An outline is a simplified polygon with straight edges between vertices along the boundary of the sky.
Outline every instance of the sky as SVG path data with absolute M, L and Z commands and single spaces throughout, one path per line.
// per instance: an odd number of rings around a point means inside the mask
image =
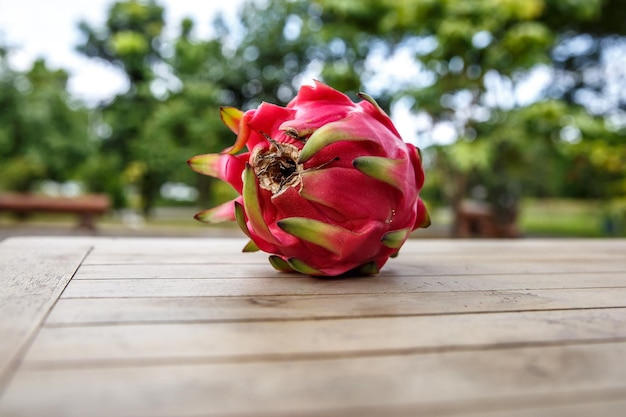
M 93 103 L 111 97 L 127 88 L 126 79 L 109 65 L 84 57 L 73 50 L 81 39 L 77 26 L 79 21 L 84 20 L 97 27 L 103 25 L 109 8 L 115 0 L 0 0 L 0 43 L 16 47 L 16 51 L 11 57 L 11 63 L 14 68 L 20 70 L 29 69 L 35 59 L 43 57 L 51 68 L 63 68 L 71 74 L 67 89 L 76 97 L 89 103 Z M 210 23 L 216 13 L 220 10 L 227 14 L 233 14 L 244 0 L 160 0 L 157 2 L 165 7 L 166 31 L 173 34 L 178 30 L 178 25 L 184 17 L 191 17 L 196 23 L 196 35 L 200 38 L 210 36 Z

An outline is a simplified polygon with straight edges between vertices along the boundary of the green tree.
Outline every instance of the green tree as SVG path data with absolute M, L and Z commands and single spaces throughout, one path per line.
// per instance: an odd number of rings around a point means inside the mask
M 485 195 L 501 210 L 516 211 L 515 201 L 521 194 L 554 192 L 567 193 L 572 178 L 569 166 L 575 158 L 591 163 L 585 169 L 595 172 L 617 164 L 590 160 L 594 149 L 611 149 L 607 154 L 620 154 L 619 146 L 623 147 L 623 132 L 608 128 L 603 119 L 624 102 L 617 102 L 603 111 L 589 107 L 591 91 L 600 99 L 607 99 L 606 90 L 623 88 L 621 82 L 611 85 L 597 74 L 606 60 L 607 48 L 619 42 L 615 36 L 624 36 L 623 18 L 625 13 L 619 0 L 597 0 L 585 2 L 574 0 L 452 0 L 446 1 L 416 0 L 399 2 L 391 0 L 349 0 L 340 2 L 318 0 L 324 9 L 325 26 L 342 25 L 345 33 L 381 42 L 384 56 L 390 57 L 399 50 L 410 51 L 422 77 L 404 85 L 391 82 L 381 95 L 390 101 L 411 98 L 415 111 L 427 113 L 435 125 L 446 125 L 454 129 L 458 139 L 450 145 L 432 147 L 426 150 L 430 170 L 439 190 L 425 192 L 442 197 L 458 210 L 463 199 L 468 197 L 477 185 L 487 189 Z M 531 104 L 516 99 L 515 93 L 521 89 L 532 71 L 542 68 L 554 75 L 552 85 L 538 98 L 546 102 Z M 624 170 L 597 176 L 594 182 L 625 175 Z M 608 189 L 596 182 L 595 189 Z M 552 175 L 546 175 L 546 167 L 552 168 Z M 581 43 L 590 45 L 581 49 Z M 580 139 L 580 145 L 571 144 Z
M 116 205 L 124 204 L 123 191 L 128 186 L 136 187 L 141 198 L 139 203 L 144 213 L 149 213 L 157 197 L 160 184 L 159 173 L 146 164 L 141 152 L 150 146 L 142 142 L 151 140 L 144 134 L 145 122 L 154 112 L 159 102 L 152 89 L 163 79 L 158 74 L 160 66 L 164 65 L 161 49 L 161 38 L 164 25 L 163 8 L 152 1 L 144 2 L 136 0 L 115 2 L 110 8 L 104 27 L 96 29 L 85 22 L 78 24 L 85 40 L 76 48 L 87 56 L 103 60 L 121 69 L 127 77 L 130 88 L 124 93 L 117 96 L 110 102 L 102 105 L 102 125 L 111 131 L 102 139 L 98 160 L 92 161 L 93 166 L 104 166 L 103 160 L 110 165 L 108 171 L 115 174 L 116 181 L 108 180 L 106 188 L 113 194 Z M 86 166 L 85 175 L 95 185 L 102 176 Z
M 102 151 L 117 172 L 125 173 L 119 179 L 138 188 L 143 210 L 148 213 L 156 201 L 160 187 L 166 181 L 199 181 L 198 186 L 204 199 L 209 199 L 207 179 L 196 180 L 183 162 L 198 153 L 219 151 L 233 141 L 232 133 L 219 122 L 219 105 L 227 105 L 247 109 L 257 106 L 263 100 L 282 104 L 291 99 L 299 86 L 295 78 L 307 69 L 314 53 L 315 40 L 312 35 L 319 30 L 318 17 L 308 3 L 300 1 L 273 0 L 263 4 L 249 0 L 242 8 L 235 24 L 228 23 L 220 16 L 213 22 L 215 36 L 207 40 L 193 39 L 194 22 L 190 18 L 182 21 L 180 34 L 170 42 L 162 37 L 163 8 L 153 1 L 145 2 L 131 0 L 114 3 L 104 28 L 94 28 L 85 23 L 79 25 L 85 39 L 78 49 L 90 57 L 102 59 L 123 70 L 128 77 L 130 89 L 102 106 L 102 125 L 110 127 L 110 134 L 102 140 Z M 85 177 L 98 179 L 93 171 Z
M 61 182 L 72 179 L 79 165 L 94 149 L 88 127 L 88 114 L 87 110 L 71 100 L 66 88 L 68 76 L 64 70 L 50 70 L 43 60 L 37 60 L 29 71 L 23 72 L 14 71 L 9 66 L 7 60 L 8 50 L 0 48 L 0 188 L 24 192 L 33 191 L 37 184 L 45 178 Z
M 172 145 L 177 140 L 178 155 L 185 152 L 187 158 L 196 154 L 220 151 L 233 143 L 234 135 L 219 121 L 219 106 L 231 106 L 246 110 L 257 106 L 263 101 L 284 104 L 293 98 L 299 85 L 298 76 L 308 70 L 317 45 L 315 36 L 320 27 L 316 10 L 306 2 L 298 1 L 272 0 L 262 4 L 253 0 L 244 3 L 234 23 L 228 22 L 219 14 L 213 23 L 214 35 L 208 40 L 197 40 L 193 39 L 194 21 L 186 18 L 181 25 L 181 32 L 174 42 L 174 53 L 168 61 L 172 72 L 180 82 L 181 87 L 162 103 L 163 107 L 161 115 L 155 114 L 153 132 L 160 132 L 162 140 Z M 207 191 L 218 194 L 215 188 L 221 186 L 207 177 L 195 175 L 187 169 L 178 176 L 187 178 L 191 173 L 197 184 L 201 199 L 205 201 L 212 197 Z M 220 195 L 213 195 L 219 201 Z
M 207 41 L 191 42 L 185 29 L 178 41 L 173 66 L 184 83 L 206 81 L 217 87 L 221 104 L 247 109 L 257 106 L 263 101 L 285 104 L 294 97 L 302 81 L 301 76 L 307 71 L 316 71 L 310 67 L 320 54 L 320 44 L 318 36 L 320 25 L 317 8 L 304 1 L 272 0 L 264 2 L 249 0 L 242 5 L 235 24 L 229 24 L 220 16 L 214 21 L 215 36 Z M 191 22 L 187 21 L 187 28 L 191 31 Z
M 284 104 L 292 98 L 304 78 L 316 77 L 350 94 L 376 85 L 378 102 L 387 109 L 400 100 L 411 100 L 414 110 L 432 120 L 432 126 L 445 125 L 454 129 L 457 139 L 453 144 L 426 149 L 425 155 L 431 173 L 426 192 L 449 201 L 456 208 L 477 186 L 484 187 L 489 200 L 504 211 L 513 210 L 520 195 L 579 194 L 593 187 L 571 182 L 581 172 L 603 173 L 597 178 L 618 185 L 623 171 L 616 172 L 611 158 L 591 157 L 591 149 L 607 148 L 609 154 L 619 154 L 623 127 L 609 128 L 602 118 L 618 120 L 621 113 L 593 112 L 585 99 L 593 89 L 601 96 L 604 85 L 589 75 L 590 68 L 601 68 L 612 34 L 622 35 L 619 17 L 623 15 L 617 0 L 486 0 L 410 1 L 378 0 L 313 1 L 291 0 L 247 1 L 241 8 L 235 25 L 220 17 L 213 22 L 214 36 L 203 41 L 193 38 L 194 20 L 183 20 L 180 34 L 171 41 L 163 38 L 163 8 L 153 1 L 128 0 L 113 4 L 103 29 L 80 24 L 86 39 L 79 49 L 89 56 L 103 59 L 127 73 L 130 89 L 102 107 L 102 126 L 110 127 L 110 134 L 104 135 L 101 144 L 105 157 L 90 166 L 109 166 L 125 182 L 139 188 L 144 210 L 150 210 L 164 181 L 198 181 L 201 192 L 210 189 L 207 180 L 192 176 L 182 163 L 189 155 L 218 151 L 232 142 L 233 136 L 218 120 L 218 105 L 227 105 L 247 109 L 257 106 L 261 100 Z M 408 51 L 421 76 L 408 80 L 380 80 L 380 70 L 386 60 Z M 534 103 L 515 99 L 515 94 L 536 70 L 559 75 Z M 592 47 L 578 51 L 573 45 L 589 37 Z M 615 192 L 616 186 L 595 186 L 606 194 Z M 576 160 L 580 171 L 571 167 Z

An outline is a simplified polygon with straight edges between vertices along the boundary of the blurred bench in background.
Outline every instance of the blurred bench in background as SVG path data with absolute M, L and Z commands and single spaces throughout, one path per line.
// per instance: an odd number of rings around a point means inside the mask
M 33 213 L 63 213 L 76 214 L 78 217 L 78 227 L 91 230 L 95 230 L 95 220 L 96 216 L 103 215 L 109 210 L 111 205 L 109 197 L 104 194 L 91 194 L 78 197 L 55 197 L 42 195 L 21 193 L 4 193 L 0 195 L 0 211 L 11 212 L 16 214 L 21 217 L 27 216 Z
M 491 205 L 478 201 L 468 200 L 462 202 L 459 210 L 458 217 L 453 235 L 462 238 L 514 238 L 522 236 L 516 224 L 516 213 L 512 213 L 504 219 L 498 219 Z

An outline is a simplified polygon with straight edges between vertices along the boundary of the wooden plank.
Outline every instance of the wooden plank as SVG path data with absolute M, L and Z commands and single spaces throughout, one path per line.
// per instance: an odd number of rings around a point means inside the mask
M 446 414 L 457 416 L 463 415 L 468 416 L 488 415 L 495 417 L 588 417 L 592 416 L 611 417 L 620 417 L 626 408 L 626 393 L 615 393 L 607 395 L 607 401 L 599 401 L 594 397 L 590 403 L 585 403 L 584 398 L 575 398 L 571 395 L 564 399 L 565 396 L 557 396 L 557 398 L 537 398 L 535 404 L 530 404 L 530 400 L 519 405 L 525 408 L 513 409 L 517 404 L 507 404 L 507 409 L 502 409 L 502 403 L 497 401 L 477 403 L 461 404 L 449 408 L 439 407 Z M 386 417 L 407 416 L 415 416 L 418 410 L 406 408 L 397 410 L 397 415 L 392 410 L 391 415 L 385 413 Z M 376 414 L 366 414 L 365 417 L 374 415 Z M 620 398 L 616 398 L 619 394 Z
M 454 315 L 403 317 L 391 317 L 264 322 L 144 324 L 57 327 L 46 327 L 41 330 L 24 359 L 25 366 L 62 366 L 95 362 L 177 361 L 182 359 L 235 361 L 248 358 L 319 357 L 390 353 L 402 354 L 417 351 L 441 351 L 459 349 L 555 343 L 626 340 L 626 308 L 601 309 Z
M 590 252 L 599 254 L 620 255 L 626 247 L 626 239 L 518 239 L 510 240 L 492 239 L 468 240 L 458 239 L 409 239 L 401 251 L 443 255 L 464 253 L 474 255 L 486 256 L 496 251 L 505 254 L 527 253 L 548 254 L 546 255 Z M 127 250 L 135 251 L 140 250 L 144 253 L 165 251 L 169 248 L 172 252 L 202 252 L 206 250 L 216 253 L 227 253 L 241 249 L 241 245 L 247 243 L 245 238 L 208 238 L 178 238 L 174 239 L 164 238 L 100 238 L 101 243 L 93 254 L 124 254 Z M 49 239 L 49 241 L 58 241 L 57 236 Z
M 526 260 L 584 263 L 591 260 L 608 261 L 624 260 L 626 249 L 626 239 L 617 239 L 607 242 L 603 240 L 551 240 L 525 239 L 504 241 L 496 240 L 457 240 L 411 239 L 403 246 L 399 259 L 416 259 L 424 261 L 434 256 L 455 258 L 476 261 L 491 259 L 503 261 Z M 85 262 L 85 265 L 108 264 L 208 264 L 216 262 L 223 263 L 266 263 L 267 255 L 260 252 L 241 255 L 241 249 L 246 243 L 245 239 L 186 238 L 182 239 L 136 239 L 112 239 L 100 242 Z
M 267 264 L 268 255 L 263 252 L 240 254 L 242 248 L 235 248 L 224 253 L 207 251 L 202 251 L 196 248 L 192 251 L 184 252 L 169 251 L 166 247 L 162 251 L 151 252 L 129 251 L 122 253 L 96 253 L 85 261 L 85 265 L 134 264 L 151 264 L 155 265 L 168 264 L 203 264 L 210 265 L 215 263 L 226 264 Z M 499 254 L 495 249 L 490 254 L 474 255 L 460 252 L 448 255 L 421 253 L 414 254 L 406 252 L 402 252 L 397 259 L 388 261 L 390 266 L 409 259 L 415 262 L 424 263 L 431 259 L 439 259 L 442 263 L 452 258 L 459 261 L 482 262 L 490 260 L 504 262 L 557 262 L 566 264 L 571 262 L 582 265 L 588 262 L 611 262 L 620 260 L 613 254 L 578 253 L 557 254 L 537 253 L 520 254 L 516 253 L 509 254 L 503 253 Z
M 0 312 L 0 392 L 10 375 L 19 359 L 20 353 L 37 330 L 48 312 L 91 247 L 83 244 L 70 244 L 52 247 L 35 239 L 10 238 L 0 243 Z
M 99 324 L 106 323 L 141 323 L 196 322 L 262 320 L 287 320 L 332 318 L 422 315 L 565 309 L 577 309 L 619 307 L 626 307 L 626 288 L 596 288 L 591 291 L 587 289 L 564 289 L 509 291 L 435 292 L 425 294 L 417 293 L 396 293 L 383 296 L 366 294 L 361 295 L 349 294 L 344 295 L 223 297 L 103 298 L 96 299 L 70 298 L 60 299 L 46 321 L 47 326 Z
M 626 313 L 626 240 L 534 240 L 490 241 L 409 240 L 398 259 L 392 260 L 377 278 L 323 279 L 274 272 L 267 264 L 267 254 L 239 254 L 244 239 L 90 239 L 42 238 L 38 244 L 52 248 L 83 244 L 95 245 L 36 335 L 29 338 L 29 349 L 0 400 L 0 416 L 144 415 L 211 416 L 335 416 L 494 415 L 510 417 L 620 414 L 626 402 Z M 24 238 L 18 246 L 26 248 L 33 242 Z
M 229 264 L 240 263 L 267 263 L 267 254 L 261 253 L 248 253 L 249 256 L 241 256 L 241 251 L 248 240 L 242 239 L 220 238 L 180 238 L 176 239 L 160 238 L 146 239 L 134 238 L 132 239 L 122 239 L 100 242 L 84 262 L 85 265 L 100 264 L 106 265 L 111 264 L 202 264 L 225 263 Z
M 19 373 L 0 402 L 0 415 L 93 416 L 205 416 L 250 415 L 281 416 L 314 415 L 355 416 L 363 414 L 355 411 L 377 406 L 381 416 L 401 407 L 415 411 L 405 415 L 446 415 L 445 410 L 466 409 L 468 415 L 477 410 L 472 404 L 496 404 L 496 409 L 524 408 L 581 402 L 590 403 L 606 401 L 607 396 L 622 401 L 626 396 L 626 343 L 530 347 L 493 350 L 446 352 L 435 354 L 411 354 L 394 356 L 360 357 L 270 362 L 204 364 L 200 363 L 164 366 L 97 367 L 51 370 L 25 370 Z
M 530 255 L 535 256 L 558 257 L 570 255 L 597 255 L 623 258 L 623 254 L 626 250 L 626 239 L 531 239 L 514 239 L 510 240 L 500 239 L 409 239 L 401 249 L 401 253 L 418 253 L 446 255 L 453 255 L 464 254 L 483 257 L 504 255 L 505 256 L 520 256 Z
M 520 260 L 513 262 L 493 259 L 480 261 L 474 260 L 431 257 L 424 259 L 410 259 L 411 258 L 392 260 L 382 269 L 383 276 L 422 276 L 467 275 L 522 274 L 535 274 L 556 273 L 571 274 L 584 273 L 626 272 L 626 261 L 614 259 L 609 261 L 595 262 L 577 262 L 572 260 L 564 262 L 541 262 L 533 260 Z M 277 274 L 264 258 L 262 262 L 248 263 L 177 264 L 127 264 L 83 265 L 75 275 L 74 280 L 86 279 L 155 278 L 253 278 L 276 277 L 291 278 L 291 274 Z
M 232 296 L 312 295 L 347 294 L 384 294 L 418 292 L 422 293 L 448 291 L 488 291 L 575 288 L 599 288 L 626 287 L 626 274 L 622 273 L 539 274 L 530 275 L 518 274 L 503 275 L 429 276 L 395 276 L 391 270 L 372 277 L 341 279 L 322 279 L 293 274 L 287 275 L 290 279 L 283 279 L 286 275 L 276 272 L 273 278 L 211 279 L 127 279 L 105 280 L 72 280 L 61 297 L 70 298 L 157 297 Z
M 166 278 L 172 279 L 199 278 L 255 278 L 281 276 L 277 275 L 269 263 L 265 262 L 248 264 L 244 263 L 221 263 L 215 262 L 211 264 L 113 264 L 82 265 L 73 279 L 77 280 L 90 279 L 117 279 L 136 278 L 143 279 Z M 287 278 L 288 275 L 281 275 Z

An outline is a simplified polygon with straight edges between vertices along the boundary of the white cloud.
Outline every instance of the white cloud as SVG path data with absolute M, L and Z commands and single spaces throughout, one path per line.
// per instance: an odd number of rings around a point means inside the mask
M 76 97 L 92 103 L 108 99 L 127 88 L 127 83 L 123 75 L 110 66 L 96 60 L 86 58 L 75 51 L 75 46 L 81 42 L 81 35 L 77 27 L 79 21 L 84 20 L 97 27 L 103 24 L 113 0 L 56 0 L 52 1 L 34 0 L 0 0 L 0 42 L 15 47 L 15 51 L 11 56 L 11 65 L 17 70 L 28 70 L 36 59 L 45 58 L 48 65 L 53 68 L 63 68 L 70 73 L 69 89 Z M 195 33 L 198 38 L 206 38 L 211 32 L 210 23 L 218 10 L 224 10 L 227 16 L 232 17 L 244 0 L 231 0 L 227 2 L 186 0 L 162 0 L 157 2 L 165 7 L 168 35 L 172 36 L 178 32 L 180 21 L 185 17 L 190 17 L 196 22 Z
M 127 90 L 129 86 L 128 80 L 121 71 L 114 68 L 109 64 L 96 60 L 84 58 L 75 60 L 81 63 L 81 70 L 73 70 L 73 75 L 70 79 L 68 85 L 68 89 L 72 95 L 84 101 L 89 104 L 95 104 L 102 100 L 110 98 L 116 94 L 121 93 Z

